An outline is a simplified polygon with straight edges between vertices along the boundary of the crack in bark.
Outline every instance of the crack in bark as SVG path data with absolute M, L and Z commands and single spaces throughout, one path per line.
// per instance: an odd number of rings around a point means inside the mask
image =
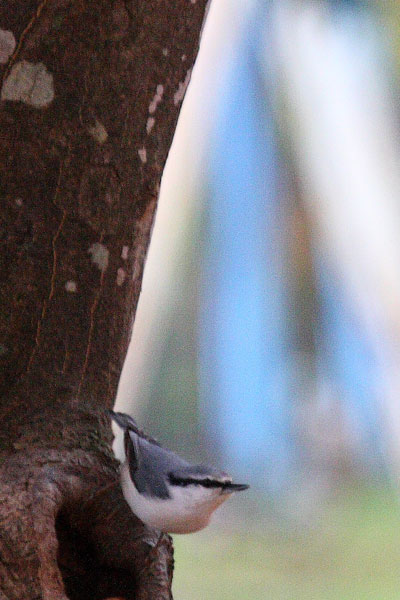
M 56 273 L 57 269 L 57 254 L 56 243 L 60 235 L 66 219 L 68 211 L 64 210 L 60 223 L 55 235 L 52 240 L 53 258 L 53 263 L 51 279 L 50 286 L 50 291 L 48 299 L 48 302 L 50 302 L 54 294 Z
M 64 374 L 66 373 L 67 368 L 67 364 L 70 357 L 70 355 L 68 351 L 68 341 L 69 343 L 68 333 L 65 340 L 65 354 L 61 372 Z
M 52 202 L 56 208 L 62 211 L 62 218 L 55 234 L 52 239 L 53 260 L 52 269 L 52 273 L 50 283 L 50 292 L 47 300 L 44 299 L 41 314 L 38 320 L 35 338 L 35 344 L 27 364 L 26 374 L 30 372 L 31 367 L 38 348 L 41 330 L 41 326 L 46 315 L 48 302 L 51 300 L 54 294 L 54 290 L 56 271 L 57 257 L 56 242 L 64 225 L 67 215 L 67 211 L 58 206 L 56 201 L 61 188 L 61 180 L 66 166 L 70 158 L 71 150 L 71 142 L 69 142 L 66 155 L 60 166 L 57 178 L 56 188 L 53 196 L 52 197 Z
M 29 373 L 40 342 L 41 328 L 43 322 L 46 315 L 48 304 L 52 299 L 54 294 L 57 263 L 57 258 L 56 243 L 63 227 L 67 216 L 67 211 L 64 209 L 62 217 L 56 232 L 52 240 L 53 258 L 52 271 L 50 283 L 50 290 L 48 298 L 44 300 L 40 317 L 38 321 L 35 339 L 35 344 L 27 365 L 26 373 Z
M 81 398 L 80 397 L 81 389 L 83 385 L 88 365 L 91 348 L 95 320 L 94 316 L 100 299 L 103 287 L 106 269 L 101 271 L 100 281 L 100 285 L 96 293 L 94 300 L 90 309 L 90 322 L 85 357 L 80 379 L 77 391 L 77 399 Z M 101 234 L 99 241 L 99 243 L 102 243 L 105 234 Z

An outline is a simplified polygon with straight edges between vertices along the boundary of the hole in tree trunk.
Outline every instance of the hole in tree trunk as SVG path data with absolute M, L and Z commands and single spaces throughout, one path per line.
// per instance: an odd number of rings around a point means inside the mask
M 60 512 L 56 520 L 56 528 L 58 543 L 58 564 L 63 580 L 66 593 L 70 600 L 104 600 L 108 598 L 117 598 L 123 600 L 134 600 L 134 587 L 132 574 L 122 569 L 111 568 L 99 562 L 95 549 L 92 544 L 70 525 L 67 514 Z

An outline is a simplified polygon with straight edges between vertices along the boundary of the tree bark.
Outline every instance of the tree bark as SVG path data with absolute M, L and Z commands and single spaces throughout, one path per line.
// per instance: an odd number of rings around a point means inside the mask
M 112 407 L 132 328 L 157 199 L 160 179 L 196 53 L 207 0 L 1 0 L 0 9 L 0 399 L 0 600 L 73 600 L 119 598 L 142 600 L 171 598 L 172 546 L 170 538 L 146 527 L 128 511 L 118 484 L 117 464 L 110 449 L 111 428 L 103 409 Z

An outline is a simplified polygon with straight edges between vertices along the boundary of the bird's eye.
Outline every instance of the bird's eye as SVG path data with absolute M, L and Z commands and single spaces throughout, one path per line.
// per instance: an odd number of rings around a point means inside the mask
M 189 483 L 190 482 L 186 479 L 177 477 L 172 474 L 169 474 L 169 478 L 170 482 L 174 484 L 176 486 L 184 487 L 188 485 Z

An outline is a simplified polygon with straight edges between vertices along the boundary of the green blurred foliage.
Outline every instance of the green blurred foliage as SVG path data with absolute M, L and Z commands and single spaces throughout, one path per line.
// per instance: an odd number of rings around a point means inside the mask
M 175 600 L 335 600 L 398 600 L 400 593 L 400 510 L 397 496 L 389 491 L 366 491 L 354 490 L 339 495 L 327 506 L 318 521 L 308 528 L 288 528 L 286 524 L 262 527 L 252 522 L 231 532 L 223 531 L 215 525 L 197 534 L 186 536 L 175 536 L 176 564 L 174 583 L 174 596 Z

